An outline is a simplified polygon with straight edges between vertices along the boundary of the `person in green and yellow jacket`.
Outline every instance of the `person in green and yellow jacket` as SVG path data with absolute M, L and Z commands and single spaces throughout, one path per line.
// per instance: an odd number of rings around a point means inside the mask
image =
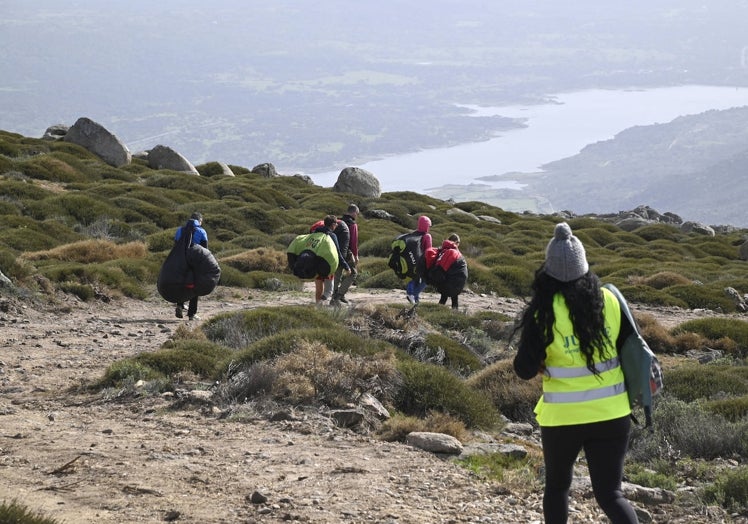
M 547 246 L 545 260 L 534 276 L 532 299 L 522 315 L 519 326 L 521 333 L 517 352 L 513 363 L 516 374 L 526 381 L 542 374 L 543 393 L 535 408 L 536 419 L 540 427 L 545 466 L 544 513 L 546 523 L 567 523 L 568 505 L 574 465 L 580 451 L 584 450 L 596 501 L 613 524 L 638 523 L 636 513 L 621 491 L 624 459 L 631 430 L 630 407 L 617 351 L 632 329 L 615 296 L 601 286 L 598 278 L 589 268 L 584 247 L 566 222 L 556 225 L 553 237 Z

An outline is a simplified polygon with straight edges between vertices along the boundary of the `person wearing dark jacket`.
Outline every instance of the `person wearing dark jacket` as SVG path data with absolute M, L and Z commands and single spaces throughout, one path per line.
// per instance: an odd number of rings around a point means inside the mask
M 346 225 L 349 233 L 346 243 L 340 241 L 340 249 L 343 256 L 350 268 L 350 273 L 343 275 L 343 266 L 339 265 L 335 274 L 332 299 L 331 303 L 349 303 L 345 296 L 347 292 L 357 275 L 356 267 L 358 263 L 358 226 L 356 219 L 359 213 L 359 207 L 355 204 L 349 204 L 346 214 L 341 217 L 340 221 Z
M 598 278 L 589 268 L 584 247 L 565 222 L 556 225 L 553 237 L 547 246 L 545 261 L 536 272 L 532 286 L 533 296 L 520 321 L 521 336 L 513 363 L 516 374 L 526 380 L 542 375 L 543 393 L 535 408 L 536 419 L 540 427 L 545 467 L 545 483 L 543 503 L 545 523 L 567 523 L 569 495 L 575 461 L 580 451 L 584 450 L 594 495 L 598 504 L 613 524 L 633 524 L 638 522 L 637 514 L 621 492 L 624 460 L 629 441 L 631 412 L 618 352 L 626 338 L 633 330 L 613 293 L 601 286 Z
M 413 278 L 409 280 L 406 286 L 406 298 L 410 303 L 415 305 L 419 303 L 421 292 L 426 288 L 427 284 L 423 275 L 418 272 Z M 429 217 L 423 215 L 418 218 L 416 233 L 417 232 L 422 234 L 420 239 L 421 253 L 425 254 L 428 249 L 432 248 L 432 237 L 429 231 L 432 223 Z M 420 259 L 416 267 L 421 268 L 423 263 Z
M 192 234 L 192 239 L 190 245 L 197 244 L 207 249 L 208 247 L 208 238 L 207 233 L 202 226 L 203 216 L 198 212 L 194 212 L 184 226 L 177 229 L 174 239 L 176 242 L 180 240 L 183 234 Z M 194 296 L 189 302 L 187 309 L 187 313 L 189 320 L 200 319 L 197 315 L 198 301 L 198 296 Z M 176 304 L 175 314 L 177 318 L 183 318 L 184 306 L 184 302 Z
M 458 310 L 458 298 L 465 286 L 468 276 L 467 262 L 459 250 L 460 238 L 457 234 L 453 233 L 442 244 L 438 250 L 432 248 L 428 250 L 425 256 L 427 283 L 435 287 L 440 294 L 439 304 L 445 305 L 448 298 L 451 299 L 451 306 L 453 310 Z
M 340 223 L 335 215 L 327 215 L 323 220 L 323 224 L 313 226 L 312 233 L 322 232 L 330 236 L 334 243 L 337 250 L 338 259 L 338 263 L 348 274 L 351 270 L 350 267 L 342 254 L 338 235 L 335 231 L 340 231 L 344 228 L 347 233 L 348 229 L 345 223 Z M 325 299 L 330 297 L 324 297 L 324 288 L 326 280 L 332 282 L 328 277 L 325 278 L 315 277 L 315 303 L 319 304 Z M 346 233 L 345 238 L 349 238 Z

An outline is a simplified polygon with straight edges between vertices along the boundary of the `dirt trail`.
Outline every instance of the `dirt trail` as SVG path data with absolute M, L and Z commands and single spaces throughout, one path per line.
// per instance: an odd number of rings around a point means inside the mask
M 331 426 L 315 413 L 297 409 L 285 420 L 274 422 L 261 419 L 234 423 L 221 418 L 220 411 L 199 399 L 174 411 L 172 396 L 147 396 L 133 401 L 103 402 L 100 395 L 72 393 L 69 388 L 99 378 L 108 365 L 125 357 L 157 349 L 184 320 L 174 318 L 173 309 L 160 298 L 144 301 L 122 299 L 107 303 L 70 302 L 65 306 L 34 308 L 9 299 L 0 303 L 0 500 L 14 500 L 65 523 L 125 523 L 146 522 L 231 523 L 303 521 L 310 522 L 396 522 L 400 523 L 459 522 L 536 522 L 540 520 L 540 493 L 513 493 L 482 482 L 453 463 L 402 444 L 387 443 Z M 301 293 L 281 294 L 219 288 L 214 294 L 201 300 L 199 313 L 203 320 L 221 312 L 266 305 L 311 304 L 313 292 L 309 286 Z M 465 294 L 460 303 L 470 311 L 488 308 L 514 316 L 522 306 L 521 301 Z M 352 303 L 381 302 L 405 303 L 403 291 L 368 291 L 355 288 L 348 294 Z M 600 522 L 600 514 L 591 500 L 577 500 L 574 504 L 575 522 Z M 255 492 L 268 498 L 263 504 L 251 500 Z M 436 295 L 424 294 L 423 301 L 437 302 Z

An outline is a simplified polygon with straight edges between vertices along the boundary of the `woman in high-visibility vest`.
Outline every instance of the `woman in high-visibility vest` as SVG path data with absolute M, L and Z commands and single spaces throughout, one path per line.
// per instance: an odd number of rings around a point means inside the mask
M 617 299 L 607 289 L 601 288 L 599 279 L 589 268 L 584 247 L 566 222 L 555 225 L 554 236 L 547 245 L 545 261 L 537 271 L 532 287 L 533 296 L 521 319 L 518 351 L 514 359 L 514 369 L 519 377 L 528 380 L 539 374 L 543 376 L 543 393 L 534 410 L 540 427 L 545 466 L 544 513 L 546 523 L 567 523 L 568 502 L 574 464 L 580 451 L 584 449 L 593 491 L 598 504 L 613 524 L 638 523 L 637 514 L 621 492 L 624 458 L 630 435 L 630 408 L 618 355 L 618 348 L 632 331 L 631 325 L 621 312 Z

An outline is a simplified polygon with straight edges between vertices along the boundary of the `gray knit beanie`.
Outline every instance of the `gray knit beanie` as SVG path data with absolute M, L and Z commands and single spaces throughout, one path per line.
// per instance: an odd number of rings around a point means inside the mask
M 544 268 L 546 274 L 562 282 L 569 282 L 577 279 L 585 275 L 589 269 L 584 246 L 578 238 L 572 234 L 571 227 L 565 222 L 555 225 L 554 236 L 550 241 L 546 249 L 546 258 Z

